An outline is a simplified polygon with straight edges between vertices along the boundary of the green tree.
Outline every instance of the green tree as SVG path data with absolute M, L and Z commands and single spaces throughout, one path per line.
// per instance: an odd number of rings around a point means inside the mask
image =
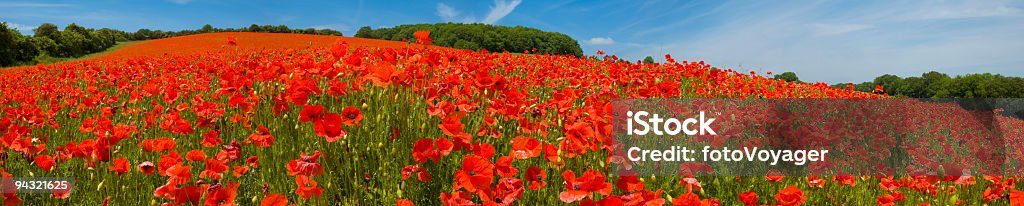
M 206 24 L 202 26 L 200 30 L 198 30 L 198 32 L 203 33 L 207 33 L 214 32 L 214 30 L 213 26 L 209 24 Z
M 402 25 L 394 27 L 373 29 L 369 27 L 362 27 L 356 32 L 355 37 L 391 40 L 403 40 L 414 41 L 413 33 L 422 30 L 429 30 L 434 45 L 461 48 L 473 47 L 471 43 L 476 44 L 481 49 L 499 52 L 503 51 L 516 52 L 528 51 L 543 54 L 564 54 L 582 56 L 582 50 L 577 41 L 566 35 L 555 32 L 547 32 L 532 28 L 519 26 L 513 27 L 482 24 L 440 23 L 438 24 L 424 24 Z M 532 50 L 536 48 L 536 52 Z
M 464 40 L 459 40 L 454 44 L 454 48 L 466 49 L 468 50 L 479 51 L 481 47 L 477 44 L 476 43 Z
M 30 39 L 24 36 L 19 32 L 13 28 L 9 27 L 6 22 L 0 22 L 0 66 L 10 66 L 25 62 L 30 61 L 36 56 L 38 55 L 38 49 L 32 44 Z
M 877 77 L 873 80 L 874 85 L 878 85 L 883 86 L 885 92 L 887 93 L 894 94 L 895 92 L 895 88 L 901 79 L 901 78 L 895 75 L 887 74 Z
M 34 37 L 46 37 L 55 40 L 59 38 L 60 34 L 60 32 L 59 27 L 53 24 L 49 23 L 44 23 L 37 27 L 38 28 L 33 29 L 34 35 Z
M 774 75 L 774 79 L 778 79 L 783 80 L 789 82 L 800 82 L 799 78 L 797 76 L 794 72 L 782 72 L 784 73 Z
M 654 58 L 651 56 L 647 56 L 643 59 L 643 63 L 646 64 L 654 64 L 655 62 Z

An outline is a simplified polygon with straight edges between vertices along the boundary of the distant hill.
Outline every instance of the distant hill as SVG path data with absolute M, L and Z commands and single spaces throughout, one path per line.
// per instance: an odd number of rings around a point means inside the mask
M 533 28 L 518 26 L 514 27 L 483 24 L 443 23 L 436 24 L 423 24 L 401 25 L 389 28 L 383 28 L 373 29 L 367 26 L 360 28 L 354 37 L 390 40 L 401 40 L 406 39 L 410 41 L 414 40 L 413 33 L 422 30 L 429 30 L 434 45 L 457 48 L 475 50 L 485 49 L 489 51 L 497 51 L 522 52 L 528 50 L 532 53 L 543 54 L 564 54 L 578 56 L 582 56 L 582 49 L 576 40 L 564 34 L 556 32 L 548 32 Z M 536 52 L 532 51 L 536 47 Z

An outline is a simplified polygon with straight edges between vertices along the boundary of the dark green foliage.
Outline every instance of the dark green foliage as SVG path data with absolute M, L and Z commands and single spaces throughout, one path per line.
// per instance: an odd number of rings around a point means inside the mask
M 434 45 L 475 50 L 484 49 L 499 52 L 505 51 L 512 52 L 520 52 L 529 51 L 540 54 L 565 54 L 577 56 L 582 56 L 582 49 L 577 41 L 566 35 L 555 32 L 547 32 L 532 28 L 518 26 L 514 27 L 483 24 L 439 23 L 437 24 L 424 24 L 402 25 L 390 28 L 383 28 L 373 29 L 369 27 L 363 27 L 358 30 L 354 37 L 379 39 L 400 41 L 404 39 L 410 41 L 415 39 L 413 33 L 417 31 L 428 30 Z M 531 51 L 536 48 L 536 52 Z
M 312 28 L 298 29 L 293 29 L 283 25 L 261 25 L 251 24 L 250 26 L 243 28 L 216 28 L 211 25 L 207 24 L 196 30 L 166 31 L 157 30 L 141 29 L 135 32 L 126 34 L 127 40 L 145 40 L 181 36 L 206 33 L 223 32 L 252 32 L 275 33 L 285 33 L 308 34 L 342 36 L 343 34 L 339 31 L 328 29 L 316 29 Z
M 9 27 L 5 22 L 0 22 L 0 46 L 0 58 L 0 66 L 12 65 L 29 61 L 39 54 L 38 48 L 32 43 L 31 39 L 23 35 L 14 29 Z
M 934 71 L 923 74 L 919 77 L 911 77 L 901 78 L 897 76 L 888 74 L 877 77 L 871 82 L 866 82 L 855 85 L 855 90 L 865 92 L 872 92 L 877 84 L 883 86 L 885 92 L 893 96 L 920 98 L 1024 98 L 1024 78 L 1018 77 L 1008 77 L 997 74 L 986 73 L 961 75 L 952 78 L 946 74 Z M 846 88 L 846 84 L 835 84 L 834 87 L 841 88 Z
M 773 79 L 778 79 L 783 80 L 789 82 L 800 82 L 799 78 L 797 76 L 794 72 L 785 72 L 783 73 L 774 75 Z
M 654 64 L 655 62 L 655 61 L 652 56 L 648 56 L 644 58 L 643 61 L 644 64 Z

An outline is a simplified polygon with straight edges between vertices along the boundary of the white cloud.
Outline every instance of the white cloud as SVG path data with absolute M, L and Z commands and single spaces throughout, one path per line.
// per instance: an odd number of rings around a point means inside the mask
M 438 3 L 436 10 L 437 15 L 447 22 L 476 23 L 494 24 L 512 12 L 522 1 L 518 0 L 507 1 L 503 0 L 495 0 L 495 4 L 488 13 L 486 17 L 483 21 L 477 21 L 475 17 L 471 16 L 460 16 L 460 12 L 455 8 L 443 3 Z
M 10 28 L 12 28 L 22 33 L 31 33 L 33 29 L 37 28 L 35 26 L 31 26 L 14 23 L 10 22 L 6 22 L 7 26 Z
M 1000 17 L 1021 16 L 1024 12 L 1021 8 L 1010 5 L 1006 2 L 994 1 L 970 1 L 966 2 L 944 2 L 918 7 L 918 9 L 904 13 L 903 20 L 938 20 L 961 19 L 975 18 L 994 17 Z
M 486 17 L 482 22 L 488 24 L 493 24 L 500 20 L 512 12 L 522 1 L 520 0 L 513 0 L 509 2 L 502 0 L 495 0 L 495 6 L 491 7 L 491 10 Z
M 725 4 L 729 8 L 698 19 L 694 22 L 716 22 L 689 34 L 668 33 L 661 31 L 651 33 L 646 36 L 628 38 L 615 45 L 630 48 L 618 54 L 622 57 L 637 59 L 650 55 L 672 54 L 676 59 L 703 60 L 720 68 L 730 68 L 742 71 L 794 71 L 802 78 L 810 81 L 843 82 L 863 82 L 883 74 L 893 74 L 901 76 L 917 76 L 927 71 L 934 70 L 952 75 L 988 72 L 1012 76 L 1024 75 L 1018 66 L 1024 62 L 1014 55 L 1024 52 L 1024 41 L 1020 41 L 1020 36 L 1024 36 L 1024 15 L 1018 3 L 994 1 L 966 1 L 962 3 L 938 4 L 933 2 L 903 1 L 893 3 L 869 4 L 852 7 L 844 4 L 823 3 L 819 4 L 787 3 L 775 7 L 753 4 Z M 970 20 L 970 24 L 937 24 L 933 21 L 954 20 Z M 638 41 L 638 38 L 653 45 L 634 47 L 625 42 Z
M 451 22 L 455 21 L 455 19 L 458 15 L 458 11 L 451 7 L 443 3 L 438 3 L 437 8 L 437 15 L 441 17 L 444 21 Z
M 610 45 L 615 43 L 615 42 L 612 38 L 608 37 L 595 37 L 586 41 L 585 43 L 591 45 Z

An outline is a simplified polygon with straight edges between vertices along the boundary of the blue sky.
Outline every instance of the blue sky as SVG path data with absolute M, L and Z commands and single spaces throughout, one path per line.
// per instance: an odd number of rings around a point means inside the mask
M 72 22 L 88 27 L 106 27 L 132 31 L 142 28 L 168 30 L 195 29 L 207 23 L 217 27 L 244 27 L 250 24 L 283 24 L 295 28 L 332 28 L 351 36 L 360 26 L 387 27 L 403 24 L 447 22 L 478 22 L 501 25 L 520 25 L 564 33 L 580 41 L 586 53 L 592 54 L 599 49 L 629 59 L 639 59 L 649 55 L 661 60 L 664 54 L 672 54 L 676 59 L 703 60 L 716 66 L 744 71 L 772 72 L 795 71 L 804 81 L 861 82 L 885 73 L 903 76 L 916 76 L 931 70 L 952 74 L 989 72 L 1024 77 L 1024 1 L 995 0 L 977 1 L 710 1 L 524 1 L 512 0 L 446 1 L 293 1 L 209 0 L 120 1 L 103 0 L 87 1 L 0 1 L 0 19 L 26 32 L 45 21 L 63 26 Z

